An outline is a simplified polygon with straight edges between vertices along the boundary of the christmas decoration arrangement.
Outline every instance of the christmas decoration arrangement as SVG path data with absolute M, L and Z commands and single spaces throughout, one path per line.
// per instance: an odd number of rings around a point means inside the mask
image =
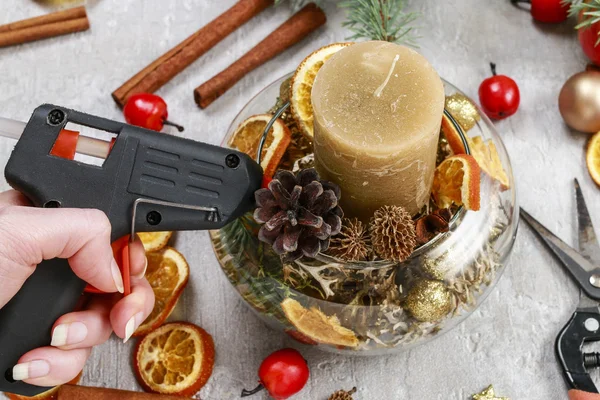
M 272 326 L 276 326 L 301 343 L 318 346 L 326 350 L 381 354 L 404 349 L 424 342 L 453 327 L 473 311 L 497 279 L 513 239 L 514 226 L 511 175 L 504 150 L 491 125 L 471 100 L 442 80 L 416 51 L 387 41 L 330 44 L 307 56 L 291 76 L 279 80 L 278 98 L 260 95 L 253 101 L 264 105 L 265 114 L 243 114 L 233 125 L 225 143 L 257 159 L 258 151 L 265 174 L 262 188 L 255 193 L 256 210 L 211 235 L 216 254 L 228 278 L 247 303 Z M 502 91 L 518 89 L 500 78 L 500 92 L 493 90 L 498 81 L 489 82 L 494 103 L 490 109 L 501 117 L 515 113 L 518 102 Z M 414 98 L 407 83 L 417 79 L 426 87 L 427 98 Z M 418 148 L 405 140 L 399 144 L 398 137 L 419 137 Z M 361 103 L 353 102 L 353 87 L 363 91 Z M 334 398 L 352 398 L 340 391 Z M 411 120 L 421 121 L 417 126 L 404 123 Z

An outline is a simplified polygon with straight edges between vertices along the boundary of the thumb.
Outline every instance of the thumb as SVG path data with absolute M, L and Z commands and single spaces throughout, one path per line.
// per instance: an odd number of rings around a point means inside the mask
M 600 394 L 597 394 L 585 392 L 578 390 L 571 390 L 568 392 L 569 398 L 569 400 L 600 400 Z
M 0 279 L 0 308 L 20 289 L 25 280 L 30 276 L 41 261 L 56 258 L 68 259 L 71 267 L 77 276 L 101 290 L 105 292 L 123 292 L 123 282 L 110 245 L 111 226 L 107 217 L 102 211 L 90 209 L 47 209 L 17 206 L 7 206 L 0 209 Z

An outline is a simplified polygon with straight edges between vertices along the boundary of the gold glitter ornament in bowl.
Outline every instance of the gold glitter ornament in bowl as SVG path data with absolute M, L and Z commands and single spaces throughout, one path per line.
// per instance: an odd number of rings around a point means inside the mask
M 468 97 L 460 93 L 455 93 L 449 96 L 446 96 L 445 107 L 460 125 L 464 131 L 468 131 L 474 127 L 481 118 L 478 109 Z
M 452 307 L 451 295 L 446 286 L 442 281 L 423 279 L 416 282 L 410 290 L 405 301 L 404 308 L 416 319 L 423 322 L 434 322 L 440 320 L 450 312 Z

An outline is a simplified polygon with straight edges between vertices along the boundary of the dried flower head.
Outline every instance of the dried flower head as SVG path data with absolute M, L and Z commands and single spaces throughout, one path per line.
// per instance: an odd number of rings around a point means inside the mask
M 332 255 L 345 261 L 358 261 L 366 259 L 369 253 L 368 232 L 367 228 L 361 221 L 356 218 L 350 219 L 343 219 L 341 230 L 339 234 L 331 239 L 329 253 Z
M 285 255 L 288 260 L 296 260 L 302 256 L 315 257 L 319 252 L 327 250 L 330 236 L 338 234 L 341 228 L 341 219 L 343 215 L 338 203 L 341 193 L 338 185 L 325 181 L 321 181 L 315 169 L 307 169 L 299 172 L 296 176 L 288 171 L 278 171 L 267 188 L 256 191 L 255 196 L 258 208 L 255 210 L 254 217 L 257 222 L 264 224 L 259 231 L 258 237 L 261 241 L 271 244 L 275 252 L 280 255 Z
M 440 209 L 431 214 L 423 216 L 415 221 L 416 236 L 417 244 L 421 245 L 426 243 L 435 237 L 439 232 L 448 232 L 449 228 L 449 221 L 451 217 L 451 212 L 447 209 Z
M 411 216 L 404 208 L 397 206 L 383 206 L 375 212 L 370 224 L 370 235 L 374 251 L 380 257 L 384 259 L 400 262 L 405 260 L 409 257 L 416 246 L 416 238 L 415 227 Z
M 333 393 L 328 399 L 329 400 L 353 400 L 352 394 L 353 394 L 357 391 L 356 387 L 355 387 L 348 391 L 343 390 L 339 390 Z

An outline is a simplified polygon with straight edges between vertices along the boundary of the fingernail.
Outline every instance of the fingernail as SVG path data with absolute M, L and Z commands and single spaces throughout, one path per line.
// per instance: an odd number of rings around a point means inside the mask
M 78 322 L 74 322 L 72 323 L 62 324 L 55 327 L 53 331 L 52 336 L 51 346 L 57 347 L 61 346 L 70 345 L 76 344 L 82 342 L 87 336 L 88 332 L 87 327 L 84 323 Z
M 122 343 L 126 343 L 131 337 L 135 331 L 143 321 L 143 313 L 139 312 L 129 319 L 129 320 L 126 325 L 125 332 L 125 337 Z
M 148 264 L 148 260 L 146 256 L 145 258 L 145 264 L 143 270 L 140 274 L 134 276 L 134 278 L 139 279 L 141 279 L 145 277 L 145 274 L 147 270 Z
M 43 360 L 34 360 L 27 362 L 18 364 L 13 367 L 12 374 L 12 378 L 16 381 L 20 381 L 28 379 L 38 378 L 43 377 L 48 375 L 50 371 L 50 365 L 47 361 Z
M 114 258 L 111 264 L 111 271 L 112 275 L 116 288 L 120 293 L 124 293 L 124 287 L 123 280 L 121 274 L 121 272 Z

